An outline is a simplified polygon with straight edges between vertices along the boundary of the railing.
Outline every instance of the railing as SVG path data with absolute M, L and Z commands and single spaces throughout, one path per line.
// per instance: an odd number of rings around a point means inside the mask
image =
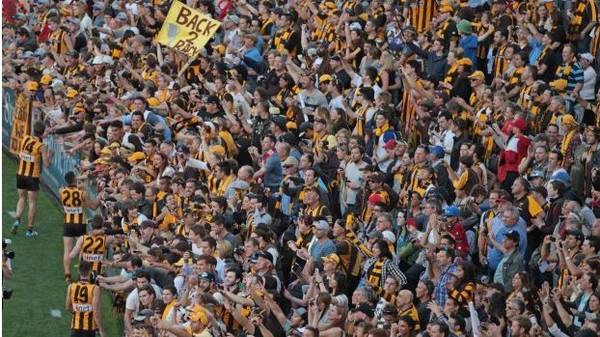
M 69 155 L 59 138 L 53 135 L 44 138 L 44 142 L 51 155 L 51 162 L 49 166 L 42 169 L 42 174 L 41 181 L 58 201 L 58 192 L 60 187 L 65 185 L 64 174 L 69 171 L 76 171 L 76 167 L 79 163 L 79 159 L 77 155 Z M 13 115 L 15 107 L 15 92 L 9 88 L 3 88 L 2 103 L 2 142 L 3 152 L 13 157 L 9 150 L 11 132 L 13 121 Z M 92 193 L 91 183 L 87 182 L 86 189 L 88 193 Z

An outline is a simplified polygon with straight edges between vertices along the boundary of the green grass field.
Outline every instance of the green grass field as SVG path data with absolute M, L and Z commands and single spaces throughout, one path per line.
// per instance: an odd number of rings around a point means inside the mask
M 12 299 L 3 301 L 2 322 L 2 335 L 9 337 L 26 336 L 31 337 L 54 336 L 69 336 L 71 315 L 64 310 L 66 284 L 63 279 L 62 262 L 62 214 L 55 200 L 45 191 L 38 196 L 38 206 L 35 226 L 40 235 L 33 239 L 25 238 L 25 228 L 20 228 L 19 233 L 11 236 L 10 230 L 14 221 L 8 213 L 15 210 L 17 196 L 15 182 L 16 162 L 3 153 L 2 170 L 3 183 L 2 190 L 2 236 L 13 241 L 9 248 L 17 254 L 13 262 L 13 277 L 4 281 L 4 286 L 14 290 Z M 104 293 L 102 302 L 103 320 L 108 336 L 121 336 L 120 323 L 112 312 L 110 294 Z M 58 310 L 62 317 L 54 317 L 50 314 L 52 310 Z M 26 210 L 22 217 L 22 223 L 26 226 Z

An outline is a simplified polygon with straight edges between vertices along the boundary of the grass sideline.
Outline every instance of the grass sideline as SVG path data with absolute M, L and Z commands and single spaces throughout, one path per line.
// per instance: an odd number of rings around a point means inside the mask
M 64 310 L 66 284 L 63 279 L 62 256 L 63 249 L 62 244 L 63 216 L 55 200 L 43 188 L 38 197 L 38 207 L 35 226 L 40 235 L 33 239 L 25 238 L 27 208 L 23 214 L 22 219 L 23 225 L 15 236 L 10 233 L 14 219 L 7 213 L 15 210 L 17 198 L 15 183 L 16 161 L 3 153 L 2 158 L 2 175 L 3 179 L 2 194 L 3 207 L 2 212 L 2 235 L 13 242 L 8 248 L 16 252 L 13 262 L 13 278 L 4 280 L 3 286 L 13 289 L 12 299 L 3 301 L 2 320 L 2 336 L 69 336 L 71 315 Z M 102 319 L 108 336 L 122 336 L 121 324 L 113 313 L 110 294 L 103 291 L 102 300 Z M 56 318 L 51 315 L 51 310 L 59 310 L 62 317 Z M 71 275 L 77 276 L 75 269 Z

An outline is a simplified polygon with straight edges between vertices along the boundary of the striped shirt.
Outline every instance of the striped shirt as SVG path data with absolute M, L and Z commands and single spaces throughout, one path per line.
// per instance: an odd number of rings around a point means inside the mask
M 567 93 L 569 94 L 573 92 L 573 91 L 579 83 L 583 84 L 584 80 L 584 76 L 583 71 L 579 63 L 574 63 L 572 66 L 572 70 L 568 76 L 567 89 Z

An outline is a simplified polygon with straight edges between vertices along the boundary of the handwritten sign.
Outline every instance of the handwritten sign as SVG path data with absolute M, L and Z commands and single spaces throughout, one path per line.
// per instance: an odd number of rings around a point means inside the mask
M 19 93 L 16 98 L 13 116 L 13 121 L 10 140 L 10 150 L 14 155 L 19 153 L 21 141 L 25 136 L 30 134 L 31 103 L 31 99 L 22 93 Z
M 156 41 L 166 46 L 187 54 L 190 56 L 196 55 L 205 45 L 208 41 L 217 31 L 221 23 L 215 20 L 199 11 L 185 5 L 178 1 L 174 1 L 171 6 L 165 21 L 160 31 L 156 37 Z

